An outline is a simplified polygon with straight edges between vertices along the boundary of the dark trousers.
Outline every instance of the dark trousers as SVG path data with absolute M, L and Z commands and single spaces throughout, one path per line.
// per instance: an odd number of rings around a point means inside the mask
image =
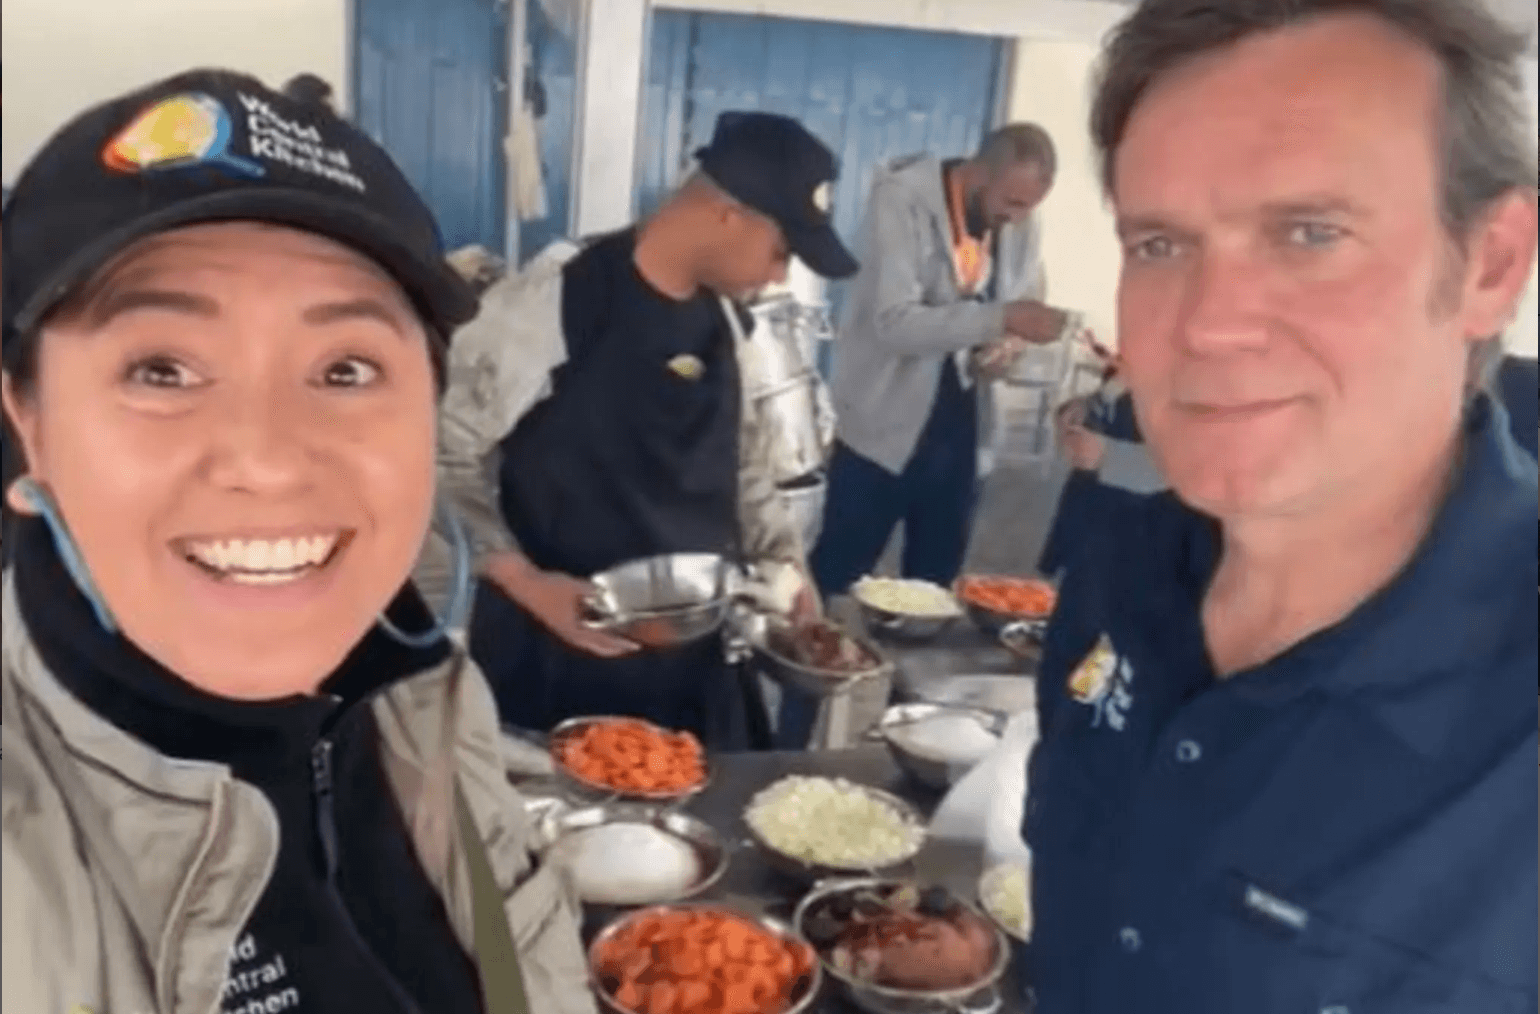
M 720 752 L 766 749 L 771 745 L 768 718 L 760 691 L 743 666 L 727 664 L 720 635 L 671 649 L 646 651 L 620 659 L 597 659 L 566 646 L 486 580 L 478 582 L 469 633 L 469 652 L 491 684 L 502 723 L 543 733 L 567 718 L 600 715 L 632 716 L 696 735 L 709 750 Z
M 960 573 L 967 551 L 977 494 L 978 408 L 976 389 L 962 389 L 953 360 L 946 359 L 932 409 L 905 470 L 897 476 L 842 444 L 836 444 L 829 468 L 827 494 L 821 534 L 809 559 L 812 575 L 823 597 L 842 594 L 875 567 L 899 522 L 904 526 L 901 575 L 949 586 Z M 806 745 L 816 717 L 817 701 L 788 689 L 783 690 L 776 739 L 778 748 L 799 749 Z

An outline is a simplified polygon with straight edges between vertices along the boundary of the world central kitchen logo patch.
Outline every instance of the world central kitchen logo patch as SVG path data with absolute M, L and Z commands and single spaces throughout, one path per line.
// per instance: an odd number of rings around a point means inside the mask
M 1132 687 L 1134 672 L 1128 660 L 1119 656 L 1108 635 L 1104 633 L 1090 652 L 1071 673 L 1067 681 L 1066 689 L 1072 699 L 1093 709 L 1092 728 L 1098 728 L 1104 724 L 1116 732 L 1125 729 L 1127 712 L 1133 702 Z
M 367 183 L 355 173 L 347 152 L 326 138 L 318 126 L 285 117 L 263 99 L 237 92 L 240 112 L 244 114 L 245 134 L 235 130 L 237 121 L 227 106 L 206 93 L 190 92 L 164 98 L 145 109 L 111 139 L 101 153 L 106 167 L 124 173 L 162 172 L 197 167 L 216 169 L 235 177 L 254 178 L 266 176 L 269 168 L 279 166 L 327 179 L 363 194 Z

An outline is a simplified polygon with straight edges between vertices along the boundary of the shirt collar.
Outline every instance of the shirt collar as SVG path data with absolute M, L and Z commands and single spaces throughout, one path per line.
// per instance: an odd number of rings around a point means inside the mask
M 1537 515 L 1540 511 L 1535 462 L 1513 440 L 1502 405 L 1482 395 L 1467 414 L 1464 453 L 1456 483 L 1417 552 L 1398 578 L 1364 604 L 1319 645 L 1322 655 L 1332 654 L 1327 692 L 1357 700 L 1416 751 L 1428 755 L 1440 751 L 1457 725 L 1469 721 L 1473 710 L 1512 711 L 1510 672 L 1526 636 L 1532 653 L 1536 634 L 1537 574 Z
M 1455 483 L 1419 548 L 1399 575 L 1340 623 L 1311 636 L 1254 674 L 1240 676 L 1236 687 L 1253 699 L 1279 701 L 1313 689 L 1366 709 L 1411 748 L 1425 755 L 1440 751 L 1458 723 L 1469 721 L 1473 707 L 1512 712 L 1507 683 L 1499 685 L 1525 630 L 1533 648 L 1537 587 L 1537 465 L 1513 440 L 1503 406 L 1484 394 L 1469 408 L 1464 424 L 1464 450 Z M 1198 608 L 1219 560 L 1220 531 L 1214 520 L 1190 510 L 1172 561 Z

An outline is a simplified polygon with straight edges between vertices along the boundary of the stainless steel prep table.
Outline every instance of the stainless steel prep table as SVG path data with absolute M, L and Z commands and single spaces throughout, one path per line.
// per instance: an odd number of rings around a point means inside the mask
M 755 847 L 749 844 L 742 814 L 750 798 L 763 787 L 788 774 L 839 777 L 892 792 L 913 803 L 929 818 L 942 796 L 905 778 L 883 747 L 865 746 L 846 750 L 723 754 L 713 757 L 713 783 L 684 808 L 719 831 L 734 846 L 729 868 L 723 879 L 700 900 L 718 900 L 745 911 L 770 914 L 785 919 L 807 887 L 788 881 L 766 864 Z M 940 883 L 960 896 L 975 902 L 982 861 L 981 846 L 931 839 L 913 863 L 913 873 L 924 883 Z M 1001 984 L 1006 998 L 1000 1014 L 1026 1014 L 1013 973 Z M 854 1014 L 854 1010 L 829 992 L 809 1014 Z M 532 794 L 545 791 L 537 781 L 526 786 Z M 584 933 L 591 935 L 599 926 L 587 925 Z

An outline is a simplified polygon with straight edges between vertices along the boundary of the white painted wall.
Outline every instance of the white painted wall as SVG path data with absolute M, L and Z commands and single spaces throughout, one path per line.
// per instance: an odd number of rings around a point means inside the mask
M 93 104 L 170 74 L 200 66 L 221 66 L 253 73 L 275 87 L 303 70 L 315 73 L 332 83 L 344 108 L 347 102 L 347 0 L 6 0 L 0 11 L 0 46 L 11 103 L 2 120 L 3 179 L 9 186 L 29 158 L 69 118 Z
M 1102 197 L 1088 126 L 1091 73 L 1099 51 L 1096 42 L 1020 40 L 1017 44 L 1017 56 L 1007 116 L 1013 121 L 1035 121 L 1049 132 L 1057 149 L 1059 168 L 1053 189 L 1039 210 L 1043 224 L 1043 247 L 1050 303 L 1083 311 L 1094 332 L 1109 345 L 1116 345 L 1116 290 L 1121 253 L 1114 232 L 1112 213 Z
M 637 133 L 641 112 L 641 83 L 647 38 L 648 10 L 645 0 L 589 0 L 583 24 L 576 121 L 574 129 L 574 179 L 571 227 L 578 237 L 625 227 L 633 217 Z
M 660 0 L 659 7 L 776 16 L 1005 36 L 1084 41 L 1094 41 L 1129 11 L 1127 4 L 1097 0 Z

